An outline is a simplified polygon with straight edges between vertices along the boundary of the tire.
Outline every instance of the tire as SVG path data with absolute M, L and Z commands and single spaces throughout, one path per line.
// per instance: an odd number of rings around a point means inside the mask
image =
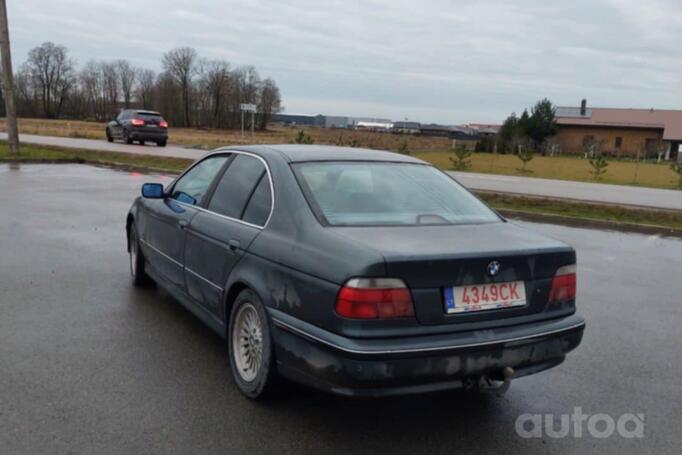
M 130 269 L 133 285 L 139 287 L 147 284 L 151 281 L 145 270 L 145 260 L 141 250 L 134 222 L 129 229 L 129 243 Z
M 268 317 L 262 302 L 256 293 L 249 289 L 245 289 L 236 298 L 231 311 L 228 334 L 228 354 L 233 380 L 241 392 L 250 399 L 264 399 L 272 394 L 277 382 L 277 376 L 275 358 Z M 256 365 L 252 366 L 254 360 Z
M 110 133 L 109 129 L 107 127 L 106 132 L 106 137 L 108 142 L 113 142 L 114 140 L 111 134 Z
M 167 143 L 166 139 L 161 141 L 157 141 L 157 146 L 161 147 L 165 147 Z
M 130 137 L 128 130 L 124 129 L 123 132 L 122 137 L 123 135 L 123 141 L 128 144 L 133 144 L 133 139 L 131 138 Z
M 140 145 L 144 146 L 145 144 L 145 140 L 140 140 L 139 143 Z

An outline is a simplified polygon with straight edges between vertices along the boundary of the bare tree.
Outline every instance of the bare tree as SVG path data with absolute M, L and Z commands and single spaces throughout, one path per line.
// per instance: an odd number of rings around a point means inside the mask
M 29 69 L 25 63 L 15 76 L 15 85 L 17 101 L 17 112 L 19 117 L 35 117 L 39 116 L 39 109 L 37 101 L 38 99 L 32 77 Z
M 138 77 L 136 95 L 137 101 L 141 104 L 144 109 L 153 109 L 154 97 L 155 81 L 156 77 L 154 71 L 147 69 L 137 69 Z
M 208 100 L 208 106 L 210 109 L 210 123 L 212 127 L 221 127 L 221 114 L 224 107 L 224 100 L 227 95 L 231 77 L 229 63 L 221 60 L 215 60 L 213 61 L 206 61 L 202 62 L 202 78 L 201 89 L 206 92 Z
M 67 50 L 64 46 L 56 45 L 50 42 L 46 42 L 29 52 L 26 64 L 34 83 L 39 88 L 40 98 L 44 115 L 48 118 L 58 117 L 68 92 L 74 82 L 73 68 L 74 64 L 67 54 Z
M 133 67 L 126 59 L 110 62 L 89 60 L 76 75 L 65 48 L 51 43 L 46 43 L 31 51 L 31 57 L 20 68 L 15 77 L 17 111 L 20 116 L 43 117 L 60 117 L 105 120 L 116 114 L 121 107 L 141 107 L 160 111 L 174 125 L 197 125 L 218 128 L 240 128 L 240 103 L 257 104 L 256 128 L 265 129 L 273 113 L 281 111 L 281 96 L 274 79 L 262 79 L 253 65 L 234 68 L 226 61 L 200 59 L 192 48 L 177 48 L 166 53 L 163 58 L 164 71 L 157 76 L 152 70 Z M 248 126 L 250 128 L 251 116 L 247 116 Z
M 103 86 L 104 99 L 104 103 L 106 107 L 106 115 L 110 117 L 114 115 L 118 112 L 119 100 L 119 82 L 118 69 L 116 63 L 101 63 L 100 67 Z
M 173 80 L 180 87 L 183 105 L 183 122 L 184 126 L 191 126 L 190 107 L 190 90 L 193 77 L 196 71 L 197 52 L 193 48 L 185 47 L 181 47 L 171 50 L 164 54 L 162 63 L 165 71 Z
M 278 113 L 281 109 L 281 98 L 279 89 L 273 79 L 266 78 L 263 82 L 261 87 L 258 106 L 259 115 L 257 128 L 261 130 L 265 130 L 273 114 Z
M 79 83 L 82 94 L 88 107 L 87 114 L 97 120 L 105 120 L 107 115 L 105 94 L 104 93 L 104 85 L 102 63 L 93 61 L 88 61 L 79 73 Z
M 120 86 L 125 108 L 130 108 L 132 99 L 134 87 L 137 77 L 137 70 L 126 60 L 117 60 L 117 66 L 118 74 L 120 81 Z
M 162 112 L 167 121 L 173 125 L 182 125 L 183 116 L 182 101 L 178 87 L 173 78 L 168 73 L 164 72 L 159 75 L 156 83 L 154 96 L 155 100 L 154 109 Z

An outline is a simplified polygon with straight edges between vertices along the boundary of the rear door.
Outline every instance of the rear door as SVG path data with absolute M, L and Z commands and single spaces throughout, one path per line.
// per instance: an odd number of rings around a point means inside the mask
M 162 199 L 144 199 L 144 205 L 147 216 L 147 221 L 141 236 L 142 243 L 145 248 L 145 254 L 152 267 L 164 278 L 182 290 L 185 290 L 184 273 L 184 252 L 186 236 L 186 229 L 193 217 L 197 214 L 199 206 L 205 201 L 211 185 L 230 157 L 221 155 L 207 158 L 196 164 L 173 184 L 169 192 L 169 197 Z
M 205 208 L 193 218 L 189 228 L 185 250 L 185 275 L 189 295 L 206 309 L 218 318 L 222 318 L 223 294 L 228 277 L 235 265 L 266 223 L 272 207 L 272 192 L 269 175 L 264 162 L 258 156 L 247 154 L 236 154 L 218 181 L 211 197 Z

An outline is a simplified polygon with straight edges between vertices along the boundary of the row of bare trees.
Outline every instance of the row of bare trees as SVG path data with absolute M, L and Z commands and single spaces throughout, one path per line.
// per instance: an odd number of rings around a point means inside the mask
M 253 66 L 235 67 L 223 60 L 208 60 L 200 57 L 194 49 L 186 47 L 172 49 L 163 55 L 161 72 L 157 74 L 153 70 L 133 66 L 128 60 L 102 61 L 88 61 L 79 69 L 64 46 L 46 42 L 30 51 L 15 77 L 18 115 L 24 117 L 85 119 L 101 121 L 111 119 L 123 108 L 141 108 L 159 110 L 172 125 L 220 128 L 239 128 L 241 120 L 239 105 L 243 103 L 257 104 L 256 128 L 264 130 L 271 116 L 281 110 L 281 97 L 276 82 L 270 78 L 262 79 Z

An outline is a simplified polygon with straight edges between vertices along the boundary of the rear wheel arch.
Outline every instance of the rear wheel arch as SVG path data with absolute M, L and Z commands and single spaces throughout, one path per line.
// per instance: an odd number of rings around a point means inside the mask
M 232 283 L 226 293 L 224 301 L 224 312 L 225 334 L 227 338 L 229 329 L 230 316 L 234 302 L 240 293 L 245 290 L 248 289 L 258 294 L 260 294 L 256 291 L 244 281 L 239 280 Z

